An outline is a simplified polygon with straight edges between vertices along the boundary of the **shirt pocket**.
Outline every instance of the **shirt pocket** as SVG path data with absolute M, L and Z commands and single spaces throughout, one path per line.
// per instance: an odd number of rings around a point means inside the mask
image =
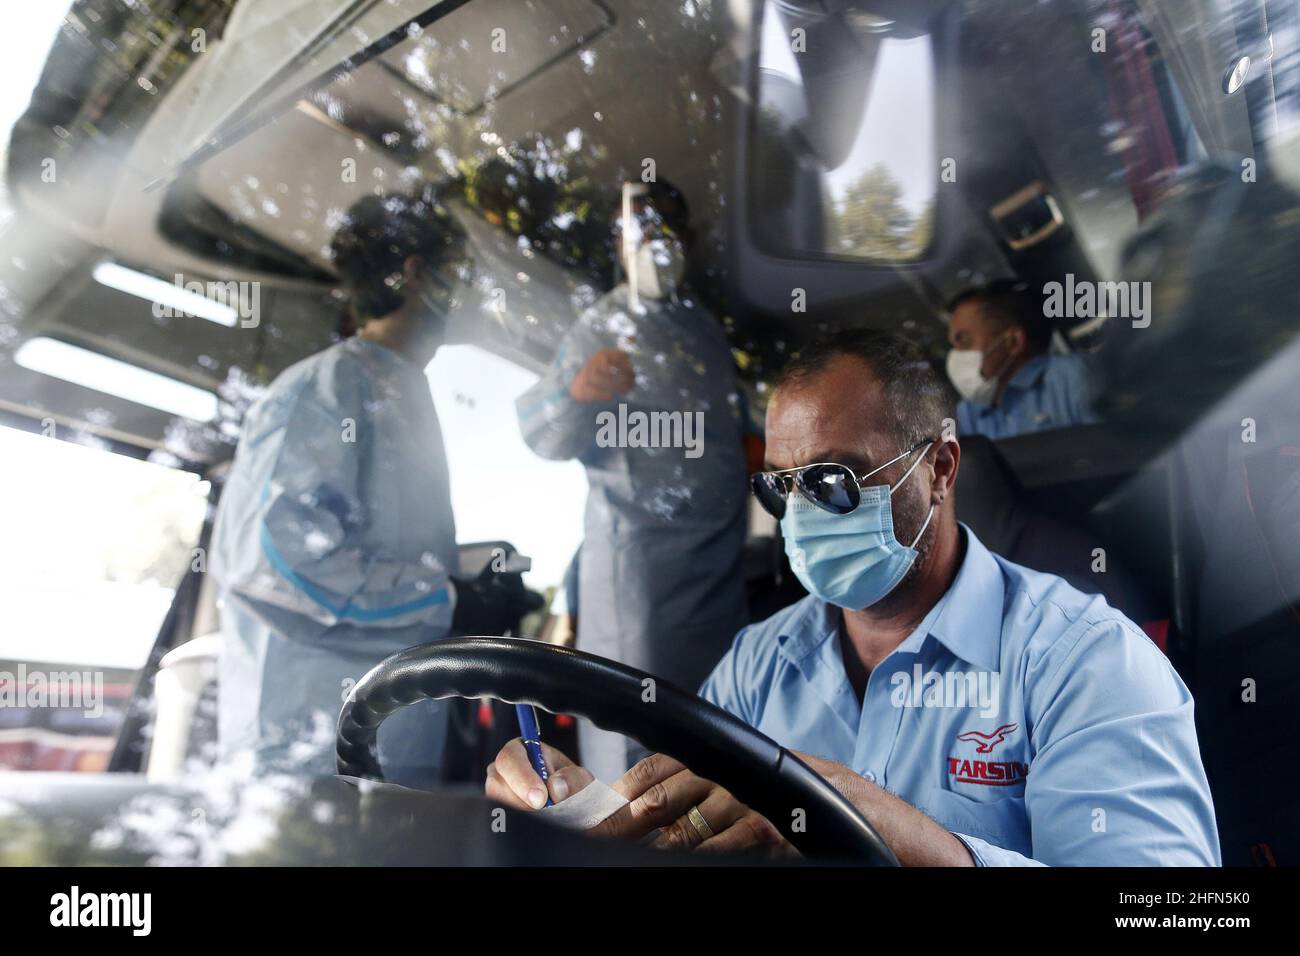
M 919 808 L 948 830 L 985 840 L 1000 847 L 1025 854 L 1029 852 L 1029 829 L 1023 796 L 1007 797 L 990 801 L 980 801 L 942 788 L 934 787 L 928 790 Z

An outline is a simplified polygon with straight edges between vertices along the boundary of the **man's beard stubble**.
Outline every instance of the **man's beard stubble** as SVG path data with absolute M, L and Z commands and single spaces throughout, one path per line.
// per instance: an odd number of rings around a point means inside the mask
M 895 538 L 903 547 L 911 544 L 926 521 L 930 509 L 927 486 L 909 478 L 906 486 L 898 489 L 890 499 Z M 938 524 L 937 515 L 930 517 L 929 524 L 921 538 L 913 546 L 918 556 L 892 591 L 878 602 L 878 606 L 885 606 L 896 601 L 902 603 L 922 573 L 936 537 Z

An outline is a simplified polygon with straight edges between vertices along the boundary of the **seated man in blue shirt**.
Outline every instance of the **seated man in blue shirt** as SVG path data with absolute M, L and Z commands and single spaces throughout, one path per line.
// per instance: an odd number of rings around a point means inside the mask
M 847 332 L 805 350 L 781 373 L 767 411 L 768 470 L 753 479 L 759 502 L 780 519 L 793 570 L 811 594 L 767 620 L 744 629 L 700 690 L 701 695 L 794 751 L 859 808 L 905 865 L 1217 865 L 1220 858 L 1213 807 L 1197 744 L 1191 698 L 1182 680 L 1147 636 L 1100 597 L 1082 594 L 1060 578 L 1012 564 L 989 552 L 954 515 L 961 446 L 943 425 L 951 410 L 940 378 L 904 342 L 880 332 Z M 732 851 L 756 845 L 789 851 L 777 821 L 768 821 L 675 761 L 658 754 L 639 764 L 613 786 L 631 802 L 598 825 L 598 832 L 637 837 L 659 827 L 659 843 Z M 488 796 L 515 807 L 540 808 L 548 793 L 516 740 L 489 767 Z M 584 787 L 592 777 L 557 751 L 549 750 L 551 796 L 556 802 Z
M 1021 285 L 1008 280 L 1001 280 L 962 293 L 950 303 L 948 374 L 962 398 L 956 411 L 959 434 L 976 434 L 995 439 L 1096 421 L 1091 405 L 1085 364 L 1081 354 L 1050 354 L 1052 324 L 1043 314 L 1042 305 Z

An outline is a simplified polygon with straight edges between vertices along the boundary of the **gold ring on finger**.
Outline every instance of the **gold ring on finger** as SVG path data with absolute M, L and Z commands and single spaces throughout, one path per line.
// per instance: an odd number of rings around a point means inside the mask
M 707 840 L 714 836 L 714 832 L 700 811 L 698 805 L 690 807 L 687 813 L 687 818 L 697 832 L 700 836 L 702 840 Z

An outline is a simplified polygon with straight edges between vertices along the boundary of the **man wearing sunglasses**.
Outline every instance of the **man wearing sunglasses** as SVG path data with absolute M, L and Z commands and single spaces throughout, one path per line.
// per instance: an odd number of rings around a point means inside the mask
M 1137 627 L 1097 596 L 1084 595 L 1059 578 L 1020 567 L 990 553 L 954 513 L 961 447 L 944 423 L 952 415 L 947 392 L 932 368 L 897 338 L 875 332 L 846 332 L 805 350 L 781 373 L 767 410 L 767 470 L 752 479 L 758 499 L 781 523 L 791 564 L 810 596 L 742 632 L 702 688 L 701 695 L 796 752 L 861 810 L 905 865 L 1215 865 L 1220 857 L 1213 809 L 1197 745 L 1191 695 L 1161 653 Z M 795 818 L 764 820 L 711 782 L 663 755 L 654 755 L 613 784 L 629 802 L 597 826 L 601 833 L 638 837 L 660 828 L 658 844 L 724 850 L 761 846 L 788 853 L 783 831 Z M 489 771 L 488 796 L 519 807 L 541 807 L 546 792 L 517 741 L 505 747 Z M 584 788 L 591 776 L 552 750 L 551 796 L 557 801 Z

